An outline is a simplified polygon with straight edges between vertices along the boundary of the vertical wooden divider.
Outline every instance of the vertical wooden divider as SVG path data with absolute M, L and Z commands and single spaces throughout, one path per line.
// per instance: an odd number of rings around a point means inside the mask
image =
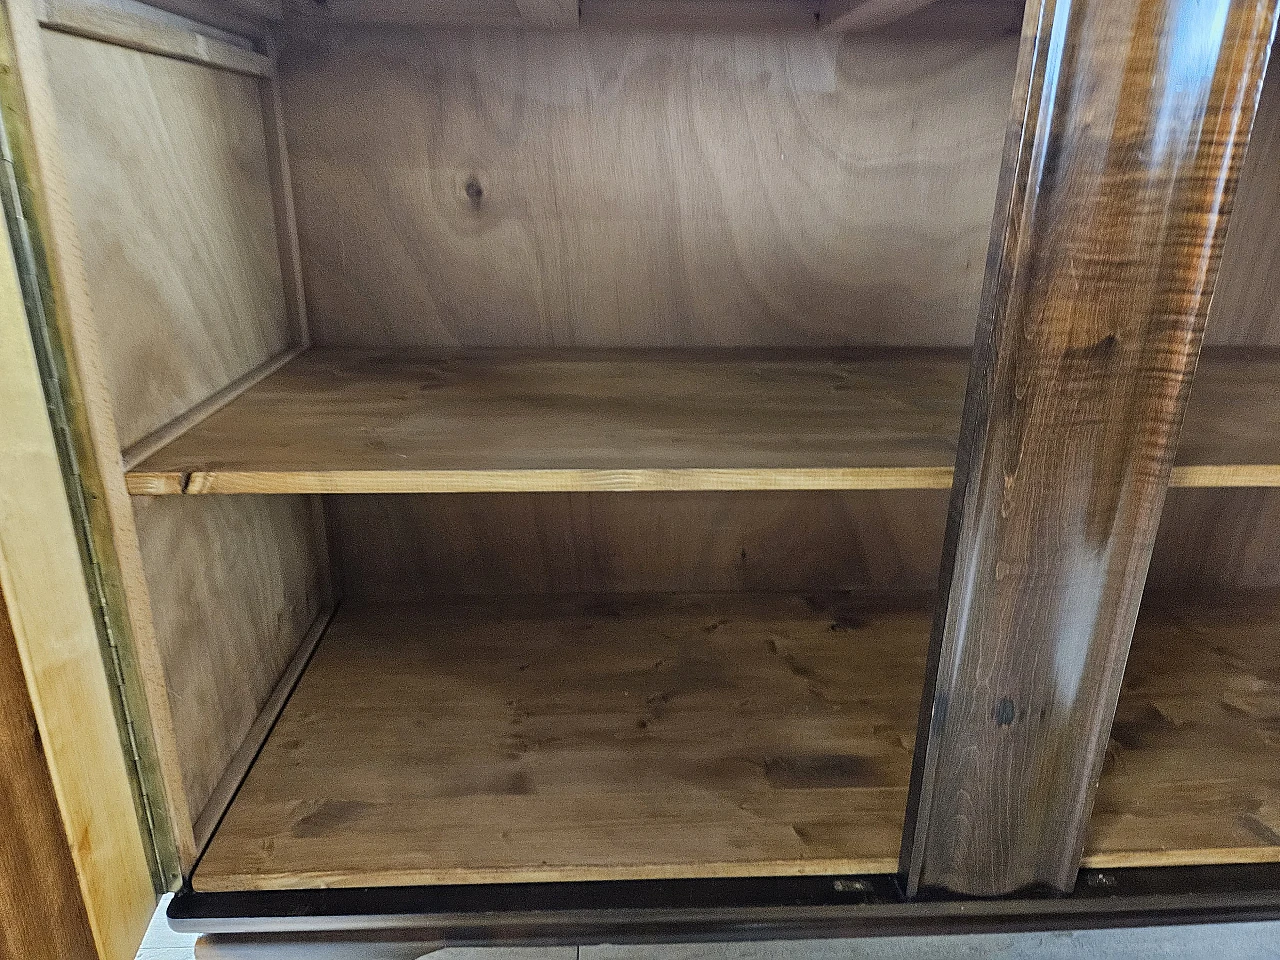
M 1029 0 L 962 431 L 901 861 L 910 895 L 936 891 L 989 897 L 1037 887 L 1068 892 L 1073 886 L 1212 291 L 1237 175 L 1256 107 L 1276 19 L 1275 0 Z

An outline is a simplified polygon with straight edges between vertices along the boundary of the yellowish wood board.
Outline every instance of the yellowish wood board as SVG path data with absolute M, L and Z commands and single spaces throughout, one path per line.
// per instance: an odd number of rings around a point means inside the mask
M 90 926 L 101 960 L 128 960 L 137 948 L 155 902 L 147 850 L 150 838 L 143 835 L 131 787 L 131 761 L 126 758 L 112 698 L 113 679 L 108 676 L 74 523 L 66 499 L 66 489 L 8 238 L 0 235 L 0 416 L 4 425 L 0 453 L 0 587 L 25 677 L 26 688 L 3 692 L 21 703 L 29 695 L 40 744 L 58 806 L 53 816 L 64 830 Z M 23 877 L 28 885 L 40 886 L 42 877 Z
M 1280 779 L 1277 775 L 1277 721 L 1280 717 L 1280 605 L 1271 602 L 1205 605 L 1149 602 L 1138 622 L 1086 845 L 1085 866 L 1113 867 L 1280 861 Z

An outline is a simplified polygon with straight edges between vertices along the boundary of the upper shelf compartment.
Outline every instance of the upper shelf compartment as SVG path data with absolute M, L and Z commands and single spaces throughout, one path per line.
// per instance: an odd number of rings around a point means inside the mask
M 138 463 L 127 475 L 129 492 L 141 495 L 192 493 L 340 493 L 947 488 L 950 484 L 969 362 L 959 353 L 921 350 L 862 352 L 821 359 L 793 354 L 669 354 L 612 352 L 569 356 L 490 354 L 427 359 L 339 350 L 313 350 L 293 360 Z M 1280 486 L 1280 427 L 1274 414 L 1280 390 L 1280 359 L 1208 358 L 1200 366 L 1173 484 L 1180 486 Z

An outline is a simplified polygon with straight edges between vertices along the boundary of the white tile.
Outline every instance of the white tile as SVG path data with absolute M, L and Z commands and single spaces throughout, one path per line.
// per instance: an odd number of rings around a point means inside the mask
M 618 945 L 582 946 L 580 960 L 1134 960 L 1264 960 L 1280 960 L 1280 923 L 1237 924 L 1039 933 L 893 937 L 727 943 L 626 946 Z
M 197 935 L 176 933 L 169 926 L 165 913 L 173 894 L 167 894 L 162 897 L 145 935 L 138 955 L 140 960 L 177 960 L 191 960 Z M 170 952 L 163 955 L 148 954 L 148 950 L 183 951 L 176 954 Z

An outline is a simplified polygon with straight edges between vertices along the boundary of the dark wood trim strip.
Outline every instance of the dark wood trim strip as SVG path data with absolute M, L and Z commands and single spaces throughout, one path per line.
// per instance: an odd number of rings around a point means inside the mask
M 1030 0 L 962 431 L 902 857 L 910 895 L 933 890 L 992 897 L 1039 887 L 1068 892 L 1073 885 L 1204 326 L 1237 175 L 1254 115 L 1276 20 L 1276 0 Z

